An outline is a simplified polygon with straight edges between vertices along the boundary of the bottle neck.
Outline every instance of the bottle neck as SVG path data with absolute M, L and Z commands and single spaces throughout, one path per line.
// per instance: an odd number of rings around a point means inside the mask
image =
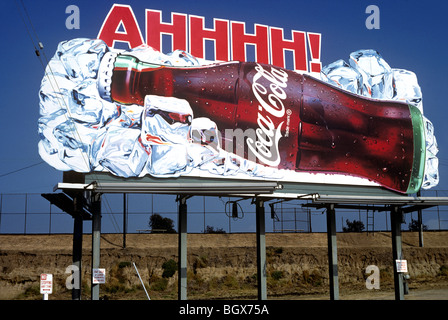
M 139 59 L 131 55 L 112 53 L 114 52 L 107 52 L 103 57 L 99 68 L 98 75 L 98 90 L 101 97 L 106 100 L 112 102 L 111 94 L 112 78 L 113 73 L 115 69 L 127 70 L 131 70 L 136 72 L 140 72 L 146 69 L 159 69 L 163 66 L 140 61 Z
M 105 53 L 101 61 L 100 66 L 98 72 L 98 82 L 97 84 L 99 93 L 101 98 L 111 102 L 111 85 L 112 81 L 111 80 L 115 61 L 118 55 L 118 54 L 109 51 L 109 52 Z

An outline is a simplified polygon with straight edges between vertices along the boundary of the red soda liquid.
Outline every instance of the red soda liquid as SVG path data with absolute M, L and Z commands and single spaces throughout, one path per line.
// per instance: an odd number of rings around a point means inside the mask
M 376 182 L 390 189 L 404 193 L 413 193 L 419 190 L 423 174 L 424 140 L 423 126 L 420 112 L 404 103 L 391 101 L 382 101 L 360 97 L 324 83 L 307 75 L 272 66 L 255 63 L 231 62 L 199 67 L 179 68 L 149 65 L 131 56 L 118 56 L 114 66 L 111 89 L 111 99 L 119 103 L 144 105 L 145 95 L 157 95 L 184 99 L 189 102 L 195 117 L 207 117 L 215 122 L 222 135 L 222 146 L 228 151 L 265 165 L 290 170 L 319 173 L 338 173 L 365 178 Z M 239 133 L 242 138 L 236 138 L 232 151 L 225 147 Z M 244 155 L 235 151 L 244 149 Z

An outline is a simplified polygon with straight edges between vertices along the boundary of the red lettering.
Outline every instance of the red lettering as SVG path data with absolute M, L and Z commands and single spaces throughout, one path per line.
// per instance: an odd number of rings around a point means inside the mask
M 285 40 L 283 37 L 283 28 L 270 27 L 271 40 L 272 64 L 280 67 L 285 68 L 285 58 L 284 51 L 289 50 L 293 52 L 294 59 L 293 60 L 294 66 L 294 70 L 307 71 L 307 58 L 306 49 L 305 32 L 298 31 L 292 30 L 292 40 Z
M 269 64 L 268 37 L 268 27 L 266 26 L 255 24 L 255 34 L 246 34 L 245 29 L 245 23 L 232 21 L 231 24 L 232 52 L 232 59 L 240 61 L 247 61 L 246 48 L 246 44 L 251 44 L 255 45 L 256 49 L 255 54 L 256 54 L 255 59 L 256 62 Z
M 320 59 L 321 49 L 321 34 L 308 32 L 307 35 L 311 56 L 310 67 L 310 72 L 320 72 L 321 70 L 321 63 Z
M 131 49 L 144 43 L 136 18 L 130 6 L 126 5 L 114 4 L 108 14 L 100 30 L 97 38 L 102 39 L 109 47 L 114 47 L 115 42 L 124 42 L 128 44 Z M 120 31 L 121 27 L 124 31 Z
M 171 22 L 162 22 L 162 12 L 158 10 L 145 9 L 145 19 L 146 43 L 155 49 L 162 52 L 162 35 L 171 35 L 171 52 L 178 49 L 187 51 L 197 58 L 221 61 L 235 60 L 247 61 L 247 46 L 252 44 L 255 48 L 255 62 L 270 64 L 280 67 L 286 68 L 285 52 L 290 51 L 293 55 L 293 69 L 299 71 L 321 72 L 321 34 L 317 33 L 306 32 L 291 30 L 291 40 L 285 39 L 283 29 L 256 24 L 254 26 L 254 33 L 246 33 L 245 22 L 231 21 L 229 26 L 229 20 L 213 18 L 213 28 L 205 28 L 204 17 L 171 12 Z M 144 43 L 140 29 L 134 13 L 129 5 L 114 4 L 106 17 L 98 34 L 98 38 L 103 40 L 110 47 L 115 47 L 117 42 L 123 42 L 128 44 L 129 48 L 137 47 Z M 206 57 L 206 40 L 214 41 L 213 51 L 214 57 Z M 310 60 L 308 67 L 307 44 L 309 48 Z
M 213 40 L 215 44 L 214 47 L 215 60 L 220 61 L 229 61 L 229 39 L 228 32 L 229 24 L 228 20 L 214 19 L 214 28 L 210 29 L 204 27 L 204 17 L 189 15 L 190 35 L 189 34 L 190 41 L 190 53 L 195 57 L 205 59 L 205 40 Z
M 163 23 L 161 19 L 162 12 L 158 10 L 152 10 L 146 9 L 146 30 L 147 44 L 158 51 L 162 51 L 162 34 L 167 34 L 172 36 L 171 45 L 172 51 L 179 49 L 187 51 L 187 14 L 172 13 L 171 16 L 172 23 Z

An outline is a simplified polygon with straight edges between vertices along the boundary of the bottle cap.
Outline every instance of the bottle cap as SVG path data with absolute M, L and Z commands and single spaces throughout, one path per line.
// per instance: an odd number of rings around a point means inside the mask
M 106 100 L 111 102 L 111 79 L 115 60 L 118 54 L 108 51 L 110 52 L 105 53 L 100 64 L 98 72 L 98 84 L 97 84 L 100 97 Z

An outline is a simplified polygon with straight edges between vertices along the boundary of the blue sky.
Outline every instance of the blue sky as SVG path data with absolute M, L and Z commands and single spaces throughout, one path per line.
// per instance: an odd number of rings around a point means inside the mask
M 448 173 L 447 136 L 444 131 L 448 116 L 446 93 L 448 86 L 448 49 L 446 17 L 448 6 L 445 2 L 432 0 L 426 1 L 283 1 L 176 1 L 51 1 L 11 0 L 0 3 L 0 20 L 2 32 L 2 48 L 1 53 L 2 71 L 0 77 L 2 102 L 0 106 L 1 113 L 0 122 L 0 193 L 35 193 L 52 192 L 53 186 L 62 180 L 62 173 L 43 163 L 38 153 L 37 121 L 39 117 L 39 105 L 38 92 L 46 63 L 45 58 L 50 59 L 60 41 L 81 37 L 96 38 L 102 23 L 113 3 L 131 4 L 144 36 L 144 9 L 162 10 L 164 20 L 170 19 L 171 12 L 175 12 L 203 16 L 208 26 L 214 18 L 245 22 L 248 33 L 256 23 L 285 29 L 285 37 L 289 38 L 291 30 L 322 33 L 321 61 L 323 66 L 339 59 L 348 60 L 350 53 L 359 49 L 377 49 L 391 67 L 410 70 L 416 73 L 422 90 L 425 116 L 433 122 L 439 147 L 440 177 L 439 190 L 448 190 Z M 364 11 L 370 3 L 378 6 L 380 13 L 380 30 L 368 30 L 364 24 L 368 16 Z M 65 23 L 68 16 L 65 12 L 68 5 L 77 5 L 80 10 L 80 29 L 67 30 Z M 37 36 L 44 46 L 40 59 L 36 56 L 33 44 Z

